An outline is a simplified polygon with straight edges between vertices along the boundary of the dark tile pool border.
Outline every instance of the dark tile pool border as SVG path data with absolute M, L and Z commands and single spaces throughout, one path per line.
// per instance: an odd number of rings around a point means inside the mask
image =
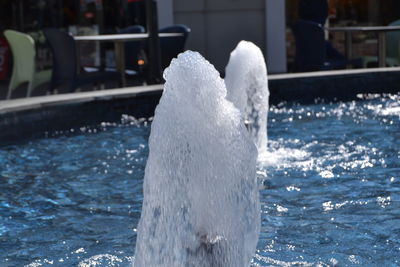
M 273 75 L 269 77 L 269 87 L 271 92 L 270 99 L 270 103 L 278 103 L 283 101 L 305 103 L 313 103 L 316 99 L 320 99 L 326 102 L 333 101 L 344 101 L 355 100 L 359 94 L 379 94 L 388 93 L 395 94 L 400 92 L 400 67 L 393 68 L 359 69 L 350 70 L 326 71 L 307 73 Z
M 8 101 L 0 101 L 0 146 L 16 143 L 34 138 L 44 138 L 48 132 L 62 131 L 84 126 L 95 126 L 103 122 L 116 122 L 121 120 L 122 113 L 139 118 L 146 118 L 151 117 L 162 93 L 162 85 L 147 86 L 99 91 L 28 98 Z M 276 104 L 282 102 L 312 103 L 319 99 L 326 102 L 337 101 L 344 101 L 357 99 L 357 94 L 367 94 L 398 93 L 400 86 L 400 68 L 385 68 L 381 69 L 352 70 L 290 74 L 269 75 L 270 104 Z
M 103 122 L 115 122 L 120 121 L 123 114 L 131 115 L 137 118 L 148 118 L 154 115 L 154 111 L 162 93 L 162 85 L 150 90 L 125 90 L 127 94 L 114 94 L 94 95 L 87 94 L 81 98 L 76 97 L 77 93 L 72 97 L 64 96 L 61 98 L 42 98 L 42 103 L 39 98 L 37 102 L 33 101 L 27 102 L 22 101 L 20 106 L 16 105 L 8 105 L 8 107 L 0 107 L 0 146 L 14 144 L 24 140 L 28 140 L 45 137 L 50 133 L 78 128 L 84 126 L 94 127 L 99 125 Z

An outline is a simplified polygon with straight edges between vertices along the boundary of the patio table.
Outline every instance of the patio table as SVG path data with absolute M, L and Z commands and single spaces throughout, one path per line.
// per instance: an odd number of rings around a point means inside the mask
M 116 56 L 116 63 L 117 69 L 121 76 L 121 83 L 122 87 L 126 87 L 125 66 L 125 49 L 124 42 L 131 41 L 139 41 L 144 40 L 149 38 L 149 33 L 137 33 L 133 34 L 115 34 L 99 35 L 95 35 L 73 36 L 75 41 L 88 41 L 109 42 L 113 42 Z M 183 34 L 179 33 L 159 33 L 159 38 L 164 38 L 180 36 Z
M 345 43 L 346 57 L 351 60 L 352 52 L 352 32 L 378 32 L 378 63 L 379 67 L 385 67 L 386 63 L 386 32 L 391 31 L 400 31 L 400 26 L 350 26 L 348 27 L 329 27 L 324 29 L 331 31 L 337 31 L 345 33 Z

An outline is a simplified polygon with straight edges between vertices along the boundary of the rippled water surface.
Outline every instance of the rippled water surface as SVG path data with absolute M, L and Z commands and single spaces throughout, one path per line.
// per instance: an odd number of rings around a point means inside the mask
M 361 101 L 330 104 L 298 105 L 280 105 L 271 107 L 268 124 L 269 152 L 264 156 L 258 175 L 265 180 L 261 193 L 262 211 L 262 230 L 258 247 L 252 266 L 340 266 L 365 265 L 400 266 L 400 96 L 371 96 Z M 142 196 L 142 182 L 148 150 L 147 141 L 150 129 L 149 124 L 124 117 L 123 123 L 116 125 L 105 123 L 95 129 L 83 128 L 72 131 L 65 135 L 58 133 L 56 137 L 42 139 L 19 145 L 0 148 L 0 266 L 129 266 L 133 260 L 136 234 L 135 229 L 140 216 Z

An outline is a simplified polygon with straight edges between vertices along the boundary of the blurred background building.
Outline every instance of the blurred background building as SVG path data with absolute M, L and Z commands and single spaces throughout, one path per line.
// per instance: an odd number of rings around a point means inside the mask
M 291 71 L 294 55 L 294 39 L 289 26 L 298 18 L 298 0 L 158 0 L 158 19 L 160 27 L 176 24 L 185 24 L 192 29 L 185 48 L 199 51 L 223 73 L 230 52 L 240 40 L 249 40 L 258 45 L 264 52 L 270 73 L 282 73 Z M 73 34 L 87 34 L 116 33 L 118 29 L 135 24 L 145 24 L 143 5 L 143 0 L 0 0 L 0 30 L 11 29 L 31 33 L 34 37 L 36 32 L 45 27 L 54 27 L 67 29 Z M 400 0 L 329 0 L 329 16 L 327 24 L 331 26 L 350 25 L 386 25 L 400 18 Z M 377 47 L 376 37 L 371 34 L 355 34 L 353 52 L 355 56 L 364 55 L 375 55 Z M 343 33 L 338 32 L 330 32 L 328 37 L 339 51 L 343 51 L 344 41 Z M 4 38 L 0 34 L 0 70 L 2 65 L 7 64 L 7 51 L 5 51 Z M 44 66 L 50 62 L 44 45 L 39 47 L 38 56 Z M 95 53 L 99 58 L 100 54 L 99 48 L 94 47 Z M 39 35 L 35 38 L 40 39 Z

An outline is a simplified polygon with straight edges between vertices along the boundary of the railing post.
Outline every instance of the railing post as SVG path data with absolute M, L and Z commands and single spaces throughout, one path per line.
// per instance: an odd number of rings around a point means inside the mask
M 161 57 L 159 36 L 158 35 L 158 22 L 157 9 L 157 5 L 156 1 L 152 0 L 146 0 L 146 13 L 147 27 L 147 31 L 149 35 L 148 44 L 148 61 L 147 84 L 157 84 L 162 82 Z

